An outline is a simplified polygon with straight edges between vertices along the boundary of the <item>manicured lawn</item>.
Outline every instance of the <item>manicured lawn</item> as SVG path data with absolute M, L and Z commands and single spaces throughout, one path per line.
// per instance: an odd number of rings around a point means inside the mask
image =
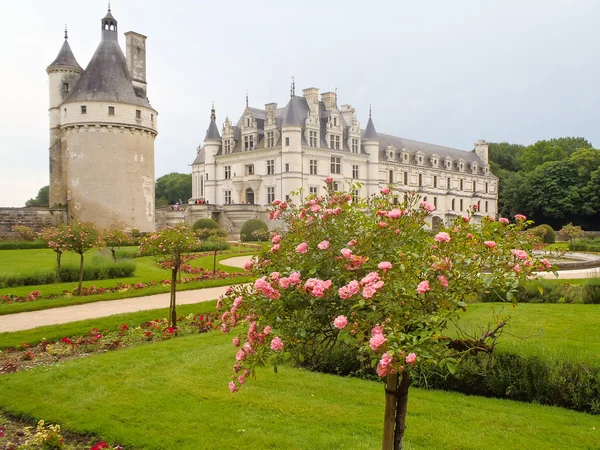
M 35 345 L 41 342 L 44 338 L 49 342 L 58 341 L 64 337 L 78 337 L 84 335 L 94 328 L 114 330 L 120 325 L 124 323 L 129 326 L 136 325 L 149 321 L 168 317 L 168 307 L 125 314 L 120 314 L 57 325 L 45 326 L 23 331 L 0 333 L 0 350 L 8 348 L 16 348 L 25 343 Z M 216 311 L 216 301 L 211 301 L 177 306 L 178 316 L 185 316 L 191 313 L 201 314 Z
M 81 433 L 93 433 L 129 448 L 146 449 L 266 449 L 371 449 L 380 447 L 383 391 L 381 383 L 320 374 L 284 367 L 276 375 L 269 369 L 258 370 L 258 380 L 252 380 L 237 394 L 231 395 L 226 386 L 234 360 L 230 334 L 208 333 L 99 355 L 0 377 L 0 407 L 8 413 L 46 419 Z M 600 429 L 597 417 L 556 408 L 414 389 L 410 393 L 407 438 L 409 449 L 539 449 L 544 448 L 577 449 L 597 449 L 600 445 Z
M 513 308 L 511 304 L 499 303 L 481 303 L 469 305 L 466 312 L 461 319 L 461 326 L 472 329 L 490 322 L 492 310 L 503 316 L 510 315 L 511 319 L 499 341 L 497 350 L 529 356 L 538 356 L 561 360 L 584 362 L 600 366 L 600 305 L 568 304 L 544 304 L 522 303 Z

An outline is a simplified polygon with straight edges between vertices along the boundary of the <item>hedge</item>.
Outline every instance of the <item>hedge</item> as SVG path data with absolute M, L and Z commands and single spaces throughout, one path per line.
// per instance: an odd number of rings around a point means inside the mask
M 0 275 L 0 288 L 23 286 L 30 286 L 55 283 L 60 282 L 72 282 L 79 281 L 79 267 L 61 267 L 60 271 L 41 271 L 4 276 Z M 132 276 L 135 272 L 136 265 L 131 262 L 119 262 L 109 265 L 94 265 L 84 266 L 84 281 L 120 278 L 124 278 Z
M 267 224 L 263 221 L 255 218 L 247 220 L 243 225 L 241 229 L 240 236 L 241 242 L 266 241 L 268 237 L 268 228 Z
M 587 238 L 585 239 L 577 239 L 573 242 L 569 242 L 569 250 L 574 251 L 599 252 L 600 252 L 600 238 Z
M 219 224 L 214 220 L 209 218 L 198 219 L 193 225 L 192 228 L 193 230 L 204 229 L 216 229 L 220 228 Z
M 40 241 L 35 241 L 13 240 L 7 241 L 0 241 L 0 250 L 6 250 L 29 249 L 34 249 L 47 248 L 47 243 Z
M 568 303 L 591 304 L 600 304 L 600 279 L 596 281 L 592 279 L 585 284 L 552 283 L 534 282 L 528 283 L 524 286 L 520 286 L 515 294 L 517 301 L 521 303 Z M 480 293 L 478 301 L 483 302 L 495 302 L 502 301 L 505 297 L 503 293 L 496 292 Z

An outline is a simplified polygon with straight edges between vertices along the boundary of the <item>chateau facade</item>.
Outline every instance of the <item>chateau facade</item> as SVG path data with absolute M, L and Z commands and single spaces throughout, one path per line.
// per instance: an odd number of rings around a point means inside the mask
M 287 199 L 292 192 L 302 188 L 304 196 L 321 193 L 326 177 L 332 177 L 338 189 L 345 190 L 358 181 L 362 186 L 354 191 L 354 195 L 364 197 L 378 193 L 385 186 L 392 185 L 401 194 L 415 191 L 425 200 L 437 207 L 432 220 L 447 222 L 457 215 L 463 215 L 473 205 L 479 205 L 479 215 L 496 215 L 498 179 L 489 170 L 487 142 L 480 140 L 475 143 L 475 152 L 464 151 L 402 138 L 377 132 L 370 112 L 366 127 L 361 129 L 354 109 L 349 105 L 337 106 L 337 93 L 327 92 L 320 94 L 317 88 L 303 89 L 303 96 L 296 96 L 293 84 L 290 99 L 285 107 L 279 109 L 276 103 L 267 103 L 263 109 L 249 107 L 247 98 L 245 111 L 235 124 L 226 118 L 220 133 L 213 107 L 203 146 L 198 148 L 196 157 L 192 165 L 193 197 L 190 202 L 220 205 L 243 204 L 267 205 L 276 199 Z
M 153 231 L 155 227 L 154 202 L 154 141 L 157 135 L 157 112 L 148 101 L 146 77 L 146 36 L 133 32 L 125 33 L 127 58 L 119 46 L 117 23 L 110 9 L 101 20 L 101 41 L 85 70 L 78 64 L 69 45 L 66 29 L 64 42 L 57 57 L 47 68 L 49 80 L 50 156 L 50 207 L 66 207 L 68 220 L 90 221 L 101 227 L 135 228 L 141 231 Z

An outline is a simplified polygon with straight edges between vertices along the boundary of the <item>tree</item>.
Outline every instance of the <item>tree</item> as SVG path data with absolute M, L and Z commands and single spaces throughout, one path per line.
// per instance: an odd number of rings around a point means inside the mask
M 491 163 L 493 171 L 497 176 L 495 169 L 499 168 L 513 172 L 519 170 L 520 168 L 518 160 L 520 153 L 526 148 L 522 145 L 516 144 L 511 144 L 507 142 L 502 142 L 500 143 L 489 143 L 488 148 L 490 165 Z
M 170 204 L 174 204 L 180 200 L 186 202 L 192 195 L 192 175 L 172 172 L 157 179 L 155 187 L 155 200 L 163 202 L 166 198 Z
M 103 230 L 101 233 L 101 237 L 103 245 L 111 251 L 112 258 L 115 263 L 117 262 L 116 249 L 122 246 L 131 245 L 131 237 L 125 232 L 118 228 L 110 228 L 112 229 Z
M 43 186 L 38 192 L 37 197 L 27 200 L 26 206 L 49 206 L 49 186 Z
M 71 251 L 80 255 L 80 267 L 79 274 L 78 295 L 81 295 L 84 269 L 84 254 L 88 251 L 100 246 L 100 235 L 99 231 L 93 223 L 87 222 L 74 222 L 73 224 L 66 226 L 64 234 L 64 242 L 66 250 Z
M 560 229 L 559 233 L 569 239 L 571 243 L 574 243 L 575 239 L 584 235 L 585 233 L 580 226 L 575 226 L 571 223 L 570 223 L 566 225 L 561 229 Z
M 232 342 L 238 349 L 230 390 L 236 392 L 257 366 L 272 362 L 276 365 L 287 357 L 300 362 L 316 352 L 326 352 L 343 343 L 355 349 L 377 369 L 377 374 L 386 381 L 383 449 L 403 449 L 410 375 L 418 365 L 429 365 L 454 371 L 462 356 L 468 353 L 493 350 L 494 342 L 506 322 L 501 322 L 481 337 L 453 339 L 446 334 L 447 325 L 458 322 L 460 312 L 476 299 L 478 291 L 498 289 L 505 291 L 508 300 L 514 299 L 513 292 L 533 271 L 550 265 L 546 260 L 538 261 L 527 252 L 532 247 L 524 240 L 523 228 L 531 224 L 519 215 L 515 224 L 485 218 L 481 226 L 470 224 L 470 217 L 459 218 L 448 228 L 432 236 L 423 224 L 434 207 L 411 194 L 403 205 L 395 205 L 389 188 L 382 190 L 383 195 L 353 202 L 350 193 L 333 193 L 333 183 L 328 183 L 328 195 L 321 197 L 312 196 L 301 206 L 276 200 L 270 217 L 284 219 L 289 232 L 273 236 L 271 249 L 260 256 L 252 268 L 258 278 L 252 286 L 236 285 L 219 300 L 217 308 L 224 308 L 221 327 L 224 332 L 242 328 Z
M 170 321 L 170 326 L 176 328 L 177 324 L 176 305 L 176 295 L 177 275 L 182 264 L 193 258 L 192 254 L 198 245 L 198 240 L 192 231 L 187 226 L 181 225 L 174 227 L 167 227 L 156 232 L 150 236 L 142 239 L 140 243 L 140 252 L 143 254 L 152 255 L 160 266 L 171 271 L 171 291 L 169 311 Z
M 62 224 L 55 227 L 48 227 L 42 230 L 39 234 L 40 239 L 45 242 L 48 247 L 52 249 L 56 253 L 57 265 L 57 273 L 60 273 L 61 265 L 61 258 L 63 253 L 67 248 L 67 236 L 66 232 L 67 230 L 66 225 Z

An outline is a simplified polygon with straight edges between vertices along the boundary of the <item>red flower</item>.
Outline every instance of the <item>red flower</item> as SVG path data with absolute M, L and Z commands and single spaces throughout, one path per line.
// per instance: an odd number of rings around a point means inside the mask
M 4 437 L 5 433 L 4 434 L 4 430 L 1 426 L 0 429 L 0 438 Z
M 126 330 L 128 330 L 128 326 L 126 324 L 122 324 L 121 327 L 121 329 L 125 331 Z
M 107 443 L 103 441 L 102 441 L 91 447 L 91 449 L 89 450 L 95 450 L 108 449 L 109 447 Z
M 67 337 L 63 337 L 61 340 L 62 343 L 68 344 L 72 344 L 72 340 L 71 339 Z
M 96 333 L 94 337 L 97 339 L 102 339 L 102 335 L 100 333 Z
M 146 337 L 148 337 L 152 336 L 152 332 L 148 331 L 147 331 L 144 333 Z

